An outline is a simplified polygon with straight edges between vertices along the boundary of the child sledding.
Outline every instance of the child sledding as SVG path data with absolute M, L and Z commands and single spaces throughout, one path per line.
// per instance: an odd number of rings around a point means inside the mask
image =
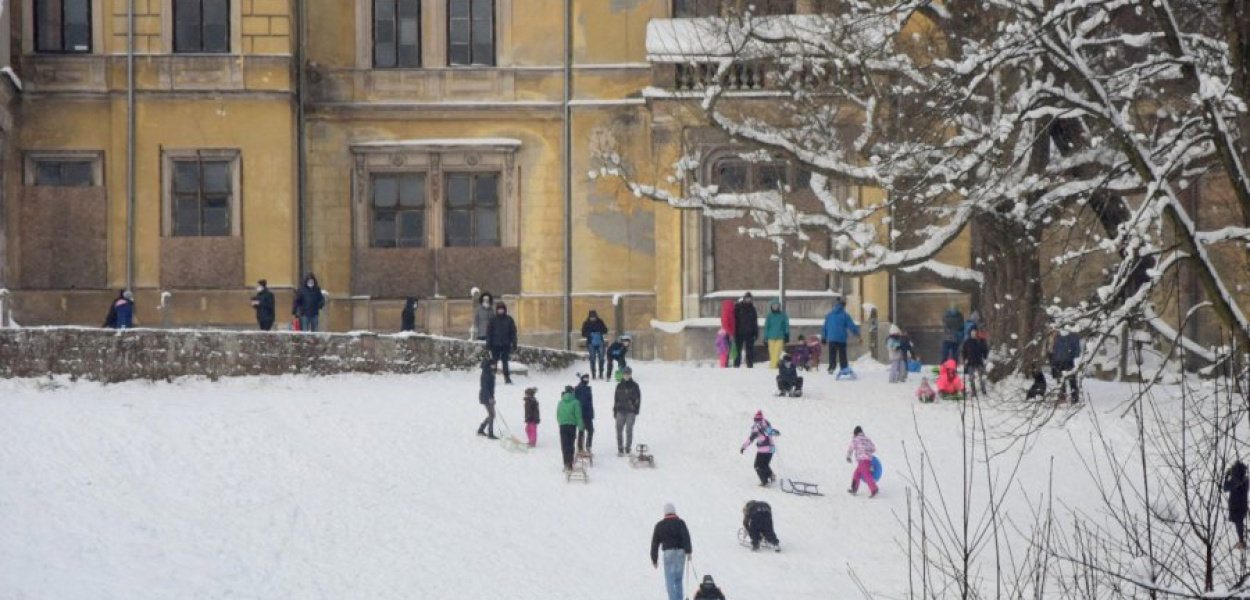
M 776 378 L 778 396 L 801 397 L 802 393 L 804 378 L 798 375 L 797 366 L 789 354 L 782 354 L 778 368 L 778 374 Z
M 760 550 L 761 545 L 767 548 L 771 548 L 776 552 L 780 552 L 780 545 L 774 529 L 771 508 L 769 504 L 765 502 L 752 500 L 747 502 L 743 509 L 743 528 L 739 533 L 739 540 L 744 546 L 748 546 L 754 551 Z
M 939 376 L 936 383 L 937 391 L 940 397 L 945 400 L 963 400 L 965 390 L 964 385 L 958 374 L 958 370 L 956 363 L 953 359 L 947 359 L 941 366 Z

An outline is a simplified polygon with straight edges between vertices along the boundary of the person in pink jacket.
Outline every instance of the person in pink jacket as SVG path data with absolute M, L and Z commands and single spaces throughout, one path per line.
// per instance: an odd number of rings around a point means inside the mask
M 852 457 L 857 464 L 848 493 L 853 495 L 857 493 L 859 483 L 861 479 L 867 484 L 871 493 L 870 497 L 877 495 L 878 489 L 873 475 L 872 460 L 875 453 L 875 446 L 871 440 L 865 436 L 862 427 L 856 426 L 853 432 L 853 438 L 848 448 L 846 458 L 847 462 L 852 463 Z

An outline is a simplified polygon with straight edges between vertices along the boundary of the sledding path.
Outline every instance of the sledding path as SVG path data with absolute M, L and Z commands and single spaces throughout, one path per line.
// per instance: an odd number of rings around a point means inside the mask
M 644 395 L 634 441 L 651 445 L 659 469 L 633 469 L 614 451 L 610 383 L 594 383 L 598 454 L 589 485 L 562 481 L 554 411 L 559 389 L 574 382 L 572 372 L 519 379 L 516 386 L 499 386 L 499 412 L 522 438 L 522 392 L 527 385 L 538 385 L 542 414 L 538 450 L 516 455 L 472 434 L 482 416 L 473 373 L 396 376 L 288 377 L 107 386 L 73 382 L 52 390 L 33 381 L 0 381 L 0 578 L 0 598 L 110 599 L 225 598 L 466 598 L 638 600 L 663 597 L 662 578 L 645 557 L 652 528 L 665 501 L 672 501 L 692 530 L 696 570 L 715 575 L 730 598 L 856 598 L 848 566 L 883 597 L 899 597 L 907 587 L 906 558 L 899 548 L 904 534 L 903 443 L 916 450 L 915 414 L 931 451 L 957 474 L 959 442 L 955 405 L 918 406 L 911 398 L 915 383 L 889 386 L 884 370 L 868 369 L 857 382 L 834 382 L 828 374 L 808 374 L 805 398 L 775 398 L 770 372 L 640 363 L 634 369 Z M 751 452 L 739 456 L 755 410 L 761 408 L 781 434 L 773 467 L 780 477 L 820 482 L 824 497 L 802 498 L 756 487 Z M 846 495 L 851 469 L 843 459 L 853 426 L 862 424 L 887 466 L 881 495 L 874 499 Z M 751 498 L 771 502 L 784 552 L 753 554 L 736 543 L 742 505 Z M 1048 431 L 1028 458 L 1032 473 L 1044 473 L 1053 454 L 1057 465 L 1077 466 L 1068 436 L 1090 431 L 1082 416 L 1065 431 Z M 1057 484 L 1056 493 L 1077 501 L 1092 488 L 1080 472 Z M 1094 389 L 1108 405 L 1129 390 L 1104 384 Z

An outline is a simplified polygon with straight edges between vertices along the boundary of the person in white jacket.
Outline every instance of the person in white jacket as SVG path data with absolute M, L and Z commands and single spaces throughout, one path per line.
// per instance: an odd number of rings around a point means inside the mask
M 856 426 L 853 432 L 853 439 L 848 447 L 846 459 L 848 463 L 857 462 L 857 467 L 853 476 L 851 486 L 847 491 L 853 495 L 857 493 L 860 479 L 866 483 L 870 491 L 870 497 L 875 497 L 879 491 L 873 475 L 872 460 L 875 453 L 875 445 L 864 433 L 862 427 Z

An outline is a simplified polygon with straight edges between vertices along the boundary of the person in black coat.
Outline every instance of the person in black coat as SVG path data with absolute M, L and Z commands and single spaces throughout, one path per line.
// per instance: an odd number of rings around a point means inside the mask
M 779 394 L 795 396 L 801 396 L 804 379 L 798 375 L 797 367 L 794 363 L 792 357 L 788 354 L 782 354 L 781 358 L 779 362 L 778 373 L 776 380 Z
M 1250 489 L 1250 480 L 1247 476 L 1247 466 L 1240 461 L 1236 461 L 1226 474 L 1223 484 L 1223 490 L 1228 493 L 1228 500 L 1229 520 L 1234 523 L 1238 537 L 1237 549 L 1245 549 L 1245 521 L 1247 514 L 1247 500 Z
M 607 377 L 604 371 L 605 363 L 605 349 L 608 330 L 605 323 L 601 320 L 595 310 L 590 310 L 587 319 L 582 323 L 581 336 L 586 342 L 590 365 L 591 378 Z
M 490 439 L 498 439 L 494 434 L 493 426 L 495 418 L 495 376 L 493 370 L 494 362 L 488 357 L 482 360 L 481 364 L 480 379 L 479 402 L 486 408 L 487 416 L 480 425 L 476 435 L 488 437 Z
M 622 335 L 619 339 L 614 342 L 608 347 L 607 354 L 607 371 L 604 380 L 610 380 L 613 375 L 614 369 L 618 371 L 623 372 L 627 366 L 627 355 L 632 343 L 632 338 L 628 335 Z
M 591 375 L 583 373 L 579 375 L 579 383 L 573 392 L 581 407 L 583 424 L 578 431 L 576 445 L 578 452 L 591 450 L 593 442 L 594 431 L 593 421 L 594 417 L 593 398 L 592 390 L 589 383 Z
M 752 368 L 754 364 L 753 352 L 755 343 L 759 333 L 758 316 L 751 293 L 747 291 L 734 307 L 735 335 L 735 342 L 739 350 L 738 354 L 735 358 L 734 363 L 735 368 L 740 367 L 745 354 L 747 367 Z
M 259 328 L 264 331 L 270 331 L 274 324 L 276 317 L 275 299 L 274 295 L 267 287 L 267 280 L 261 278 L 256 289 L 257 293 L 251 298 L 251 304 L 255 311 Z
M 961 347 L 961 354 L 965 367 L 964 378 L 971 396 L 976 396 L 985 392 L 985 381 L 986 363 L 990 349 L 984 335 L 980 331 L 978 326 L 974 323 L 969 330 L 968 334 Z
M 758 501 L 748 501 L 744 507 L 743 512 L 744 517 L 743 527 L 748 533 L 753 551 L 758 550 L 762 539 L 774 547 L 774 551 L 780 552 L 779 541 L 774 530 L 771 508 L 766 502 Z
M 500 362 L 505 380 L 505 384 L 512 384 L 509 365 L 510 355 L 517 348 L 517 328 L 514 320 L 507 312 L 506 305 L 502 302 L 497 302 L 495 309 L 496 313 L 488 323 L 485 338 L 485 342 L 494 360 Z
M 694 600 L 726 600 L 724 595 L 715 582 L 711 575 L 705 575 L 693 599 Z
M 416 307 L 419 299 L 410 296 L 406 300 L 405 304 L 401 312 L 401 332 L 411 332 L 415 331 Z
M 664 571 L 669 600 L 682 600 L 682 581 L 685 564 L 692 557 L 692 546 L 689 531 L 683 520 L 678 517 L 672 503 L 666 503 L 664 507 L 665 517 L 654 527 L 650 550 L 650 557 L 654 567 L 659 568 L 659 550 L 663 549 Z
M 296 290 L 292 313 L 299 321 L 301 331 L 315 332 L 318 328 L 319 314 L 325 303 L 324 295 L 315 276 L 311 273 L 306 276 L 303 286 Z

